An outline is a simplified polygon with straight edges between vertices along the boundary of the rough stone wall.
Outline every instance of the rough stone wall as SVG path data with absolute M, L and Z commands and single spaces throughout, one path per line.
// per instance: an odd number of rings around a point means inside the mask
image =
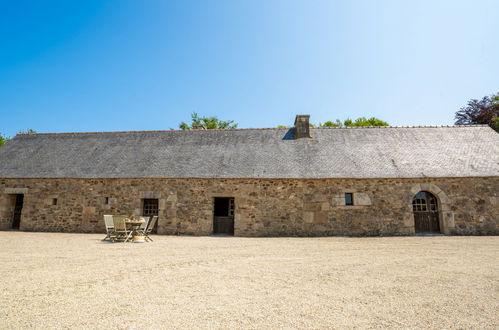
M 397 179 L 323 179 L 319 180 L 277 179 L 0 179 L 0 229 L 10 229 L 14 193 L 24 193 L 24 204 L 20 230 L 78 232 L 104 232 L 103 214 L 119 214 L 124 215 L 141 213 L 141 200 L 145 198 L 159 198 L 158 233 L 170 234 L 211 235 L 213 226 L 213 197 L 235 197 L 235 236 L 274 236 L 285 235 L 312 236 L 335 235 L 408 235 L 414 233 L 414 221 L 411 202 L 415 194 L 422 190 L 431 192 L 438 198 L 440 213 L 440 226 L 444 234 L 499 234 L 499 177 L 481 178 Z M 344 196 L 346 192 L 354 193 L 354 206 L 344 206 Z M 53 205 L 53 198 L 57 198 L 57 205 Z

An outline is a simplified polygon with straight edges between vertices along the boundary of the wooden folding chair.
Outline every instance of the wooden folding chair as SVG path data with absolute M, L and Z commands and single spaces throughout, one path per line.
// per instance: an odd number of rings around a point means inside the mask
M 144 232 L 145 240 L 148 241 L 153 241 L 150 237 L 149 235 L 154 229 L 156 223 L 158 219 L 158 216 L 152 216 L 148 223 L 148 224 Z
M 152 217 L 150 216 L 140 216 L 145 219 L 145 222 L 141 224 L 138 230 L 139 233 L 143 235 L 144 235 L 147 228 L 148 224 L 150 221 Z
M 102 240 L 104 241 L 107 239 L 112 240 L 115 235 L 114 229 L 113 216 L 111 215 L 104 215 L 104 220 L 106 231 L 106 237 Z
M 113 242 L 116 240 L 124 240 L 124 242 L 127 242 L 129 238 L 130 239 L 132 232 L 127 230 L 125 221 L 126 217 L 120 216 L 113 216 L 114 230 L 115 236 L 113 240 Z

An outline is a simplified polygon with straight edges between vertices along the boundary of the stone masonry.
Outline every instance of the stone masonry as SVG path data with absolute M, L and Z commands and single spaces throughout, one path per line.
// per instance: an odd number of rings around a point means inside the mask
M 157 198 L 159 202 L 158 233 L 165 234 L 211 235 L 213 230 L 213 197 L 235 197 L 235 236 L 311 236 L 344 235 L 362 236 L 367 235 L 414 235 L 414 220 L 411 203 L 415 194 L 420 191 L 429 191 L 438 198 L 440 227 L 444 234 L 468 235 L 499 234 L 499 177 L 476 178 L 393 179 L 148 179 L 0 179 L 0 229 L 8 229 L 11 225 L 15 194 L 24 193 L 24 203 L 20 230 L 33 231 L 87 232 L 104 232 L 103 214 L 141 214 L 141 200 L 145 198 Z M 354 193 L 355 206 L 346 206 L 344 200 L 345 192 Z

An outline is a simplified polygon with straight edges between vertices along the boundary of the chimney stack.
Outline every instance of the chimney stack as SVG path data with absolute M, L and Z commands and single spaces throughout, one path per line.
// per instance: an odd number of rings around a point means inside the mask
M 295 139 L 307 138 L 311 138 L 310 133 L 309 125 L 309 121 L 310 115 L 297 115 L 295 119 L 294 128 L 295 132 L 294 133 Z
M 206 129 L 204 125 L 200 124 L 193 124 L 192 127 L 193 130 L 204 130 Z

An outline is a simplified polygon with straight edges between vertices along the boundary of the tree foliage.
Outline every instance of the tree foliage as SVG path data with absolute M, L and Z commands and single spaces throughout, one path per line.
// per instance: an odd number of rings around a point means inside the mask
M 219 119 L 215 116 L 209 117 L 201 117 L 195 112 L 191 114 L 191 124 L 188 124 L 182 121 L 179 125 L 179 128 L 183 130 L 189 130 L 194 128 L 192 127 L 198 127 L 202 126 L 206 129 L 232 129 L 237 128 L 238 124 L 231 120 L 224 121 Z
M 0 147 L 4 145 L 4 144 L 10 140 L 10 138 L 0 133 Z
M 309 126 L 312 127 L 357 127 L 366 126 L 364 127 L 371 126 L 388 126 L 390 125 L 386 122 L 374 117 L 368 118 L 364 117 L 360 117 L 354 120 L 348 119 L 342 121 L 338 119 L 334 121 L 327 121 L 323 123 L 320 122 L 317 124 L 310 123 Z M 276 128 L 286 128 L 289 126 L 280 125 Z
M 455 125 L 484 124 L 488 125 L 498 132 L 499 132 L 499 93 L 491 95 L 483 97 L 481 100 L 473 99 L 469 100 L 466 106 L 457 111 L 455 115 Z
M 29 128 L 30 129 L 20 130 L 19 133 L 22 134 L 33 134 L 37 133 L 37 131 L 33 129 Z
M 488 125 L 492 128 L 497 132 L 499 133 L 499 117 L 494 117 L 493 119 L 492 117 L 491 123 Z
M 334 121 L 327 121 L 323 123 L 319 123 L 319 126 L 322 127 L 336 127 L 343 126 L 343 124 L 338 118 L 337 120 L 333 122 Z
M 10 141 L 11 138 L 0 133 L 0 147 L 4 145 L 5 145 L 6 142 Z M 19 133 L 20 134 L 32 134 L 36 133 L 36 130 L 32 129 L 28 129 L 24 130 L 20 130 Z
M 354 120 L 347 119 L 342 122 L 338 119 L 335 121 L 327 121 L 323 123 L 318 124 L 319 127 L 345 127 L 378 126 L 388 126 L 390 125 L 386 122 L 374 117 L 368 118 L 364 117 L 360 117 Z

